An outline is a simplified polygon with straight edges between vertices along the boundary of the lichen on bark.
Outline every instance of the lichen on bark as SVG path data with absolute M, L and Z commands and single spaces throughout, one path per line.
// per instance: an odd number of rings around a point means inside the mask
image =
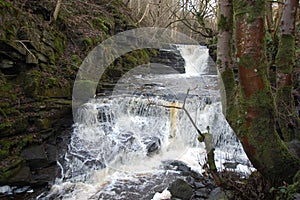
M 275 129 L 275 106 L 270 85 L 268 78 L 267 69 L 265 39 L 264 14 L 265 0 L 254 1 L 246 0 L 235 0 L 234 4 L 237 50 L 237 62 L 239 73 L 240 89 L 238 97 L 240 105 L 236 105 L 238 111 L 236 127 L 233 127 L 242 143 L 245 151 L 252 163 L 262 175 L 275 184 L 281 184 L 282 181 L 291 182 L 294 175 L 299 169 L 300 165 L 299 160 L 290 153 L 286 146 L 281 140 Z

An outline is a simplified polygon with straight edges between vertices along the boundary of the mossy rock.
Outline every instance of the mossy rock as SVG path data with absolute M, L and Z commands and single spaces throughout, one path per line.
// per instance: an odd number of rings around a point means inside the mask
M 192 188 L 188 183 L 181 179 L 177 179 L 176 181 L 172 183 L 169 189 L 173 197 L 179 198 L 183 200 L 189 200 L 193 196 L 193 192 Z
M 79 95 L 84 99 L 88 100 L 89 98 L 93 98 L 95 94 L 94 88 L 95 89 L 96 89 L 97 83 L 94 82 L 89 80 L 81 80 L 76 82 L 77 94 L 81 94 Z
M 93 26 L 93 28 L 94 28 L 104 31 L 105 33 L 109 33 L 109 31 L 110 31 L 112 27 L 111 24 L 108 23 L 104 20 L 100 18 L 94 18 L 94 20 L 93 18 L 91 22 Z
M 25 164 L 25 160 L 22 158 L 18 156 L 14 156 L 16 157 L 11 157 L 5 160 L 6 163 L 8 167 L 0 168 L 0 184 L 25 184 L 30 182 L 31 178 L 31 173 L 29 167 L 28 168 Z
M 41 79 L 41 75 L 39 71 L 32 71 L 27 73 L 26 72 L 24 79 L 24 92 L 27 97 L 31 97 L 34 98 L 38 96 L 39 92 L 40 83 Z
M 0 130 L 1 134 L 0 136 L 3 137 L 11 135 L 12 132 L 13 134 L 13 123 L 12 123 L 8 121 L 4 122 L 3 121 L 0 125 Z
M 53 86 L 50 88 L 44 88 L 40 90 L 40 96 L 54 98 L 70 98 L 71 96 L 71 90 L 69 85 L 68 84 L 62 87 L 60 86 Z

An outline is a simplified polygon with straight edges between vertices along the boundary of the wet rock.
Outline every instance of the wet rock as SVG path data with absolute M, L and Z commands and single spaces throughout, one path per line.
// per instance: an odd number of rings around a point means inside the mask
M 110 105 L 105 105 L 106 104 L 102 105 L 101 104 L 98 108 L 97 106 L 98 114 L 98 121 L 101 123 L 106 122 L 110 122 L 111 124 L 114 120 L 114 115 L 112 111 L 112 109 Z
M 44 19 L 50 22 L 51 14 L 53 11 L 54 6 L 55 6 L 52 1 L 44 0 L 38 0 L 40 1 L 34 0 L 27 0 L 25 4 L 25 8 L 29 10 L 31 13 L 43 16 Z
M 52 166 L 44 168 L 39 169 L 32 171 L 31 180 L 30 185 L 35 186 L 43 186 L 51 184 L 54 180 L 57 174 L 57 167 L 54 165 L 52 165 Z
M 12 61 L 7 59 L 3 59 L 0 63 L 0 69 L 5 69 L 12 68 L 14 66 L 14 62 Z
M 172 67 L 175 70 L 180 73 L 185 73 L 185 62 L 180 53 L 176 48 L 175 46 L 170 46 L 164 49 L 160 49 L 155 57 L 151 57 L 150 60 L 151 63 L 157 63 L 168 66 Z M 174 73 L 174 71 L 172 72 L 172 70 L 168 70 L 169 74 L 170 73 Z M 159 71 L 155 71 L 154 73 L 160 73 Z M 168 72 L 163 72 L 166 73 Z
M 236 168 L 239 163 L 235 162 L 227 162 L 223 163 L 223 164 L 226 169 L 234 169 L 232 170 L 236 169 Z
M 170 161 L 165 161 L 165 169 L 175 170 L 178 171 L 185 172 L 189 173 L 191 170 L 191 168 L 187 166 L 184 162 L 176 160 L 168 160 Z
M 57 147 L 53 145 L 49 144 L 47 144 L 46 147 L 46 152 L 48 160 L 49 165 L 50 164 L 52 164 L 56 163 L 57 159 Z
M 48 162 L 48 158 L 45 150 L 44 145 L 34 145 L 36 146 L 31 146 L 27 148 L 22 151 L 21 155 L 26 161 L 31 169 L 36 169 L 48 166 L 49 164 Z
M 211 191 L 212 190 L 210 190 L 207 188 L 201 188 L 195 191 L 195 195 L 196 197 L 207 198 L 209 195 Z
M 146 146 L 147 151 L 147 155 L 149 156 L 153 155 L 153 154 L 158 152 L 161 146 L 161 142 L 159 138 L 155 137 L 150 137 L 152 138 L 147 138 L 144 142 L 144 143 Z
M 218 187 L 213 190 L 211 192 L 208 198 L 208 200 L 213 200 L 226 199 L 226 195 L 224 191 L 222 191 L 220 187 Z
M 206 185 L 201 182 L 195 182 L 194 185 L 196 189 L 202 188 L 206 187 L 204 186 Z
M 213 44 L 208 46 L 209 52 L 209 54 L 213 60 L 214 61 L 216 62 L 217 54 L 216 56 L 217 45 Z
M 25 166 L 21 168 L 14 176 L 10 178 L 8 182 L 11 183 L 13 183 L 15 185 L 24 185 L 29 184 L 29 183 L 31 180 L 31 172 L 29 167 Z
M 23 167 L 10 181 L 14 183 L 22 182 L 23 178 L 27 184 L 34 186 L 48 185 L 49 183 L 53 182 L 57 174 L 57 168 L 56 164 L 57 158 L 57 150 L 56 146 L 49 144 L 43 144 L 37 145 L 30 146 L 26 148 L 21 152 L 21 156 L 26 162 L 27 166 Z
M 172 195 L 172 197 L 175 197 L 184 200 L 190 200 L 193 195 L 193 190 L 191 186 L 186 182 L 182 179 L 177 179 L 176 181 L 172 183 L 169 189 Z
M 300 144 L 298 140 L 293 140 L 287 143 L 287 147 L 289 148 L 290 152 L 292 152 L 295 156 L 299 158 L 300 154 Z
M 0 194 L 6 194 L 4 195 L 12 194 L 13 189 L 9 186 L 7 185 L 3 185 L 5 186 L 1 186 L 0 189 Z
M 176 160 L 173 160 L 169 161 L 165 161 L 164 164 L 164 168 L 167 169 L 179 171 L 183 176 L 189 176 L 195 178 L 202 177 L 202 175 L 195 171 L 194 171 L 183 162 L 181 161 Z

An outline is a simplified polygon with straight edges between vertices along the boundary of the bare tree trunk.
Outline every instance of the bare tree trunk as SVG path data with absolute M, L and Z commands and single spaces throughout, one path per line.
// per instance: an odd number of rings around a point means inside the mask
M 297 118 L 297 114 L 295 108 L 295 104 L 292 92 L 293 88 L 293 71 L 295 64 L 295 26 L 296 16 L 298 4 L 298 0 L 286 0 L 284 7 L 281 22 L 280 36 L 278 48 L 278 52 L 276 58 L 277 80 L 276 104 L 277 106 L 277 120 L 283 139 L 288 145 L 289 148 L 295 155 L 300 156 L 300 144 L 299 142 L 300 138 L 300 134 L 298 129 L 299 123 Z
M 267 30 L 268 32 L 273 35 L 274 28 L 273 25 L 273 13 L 272 6 L 272 2 L 267 1 L 266 4 L 266 14 Z
M 280 38 L 279 40 L 278 51 L 276 58 L 277 80 L 277 91 L 276 95 L 277 115 L 278 124 L 285 142 L 296 141 L 300 140 L 299 135 L 297 129 L 297 116 L 293 97 L 292 92 L 293 84 L 292 75 L 295 64 L 295 26 L 296 16 L 298 4 L 298 0 L 286 0 L 281 21 Z
M 237 61 L 240 83 L 239 104 L 236 103 L 235 106 L 238 111 L 235 120 L 230 121 L 233 127 L 244 148 L 245 151 L 255 168 L 264 176 L 275 184 L 282 184 L 282 181 L 291 182 L 293 177 L 300 168 L 300 163 L 298 159 L 290 153 L 287 147 L 281 140 L 275 130 L 275 117 L 274 102 L 267 74 L 267 64 L 265 54 L 266 50 L 264 42 L 265 9 L 265 0 L 259 0 L 254 1 L 250 0 L 234 1 L 235 25 L 236 29 L 235 33 L 237 46 Z
M 233 114 L 232 104 L 234 106 L 235 96 L 236 85 L 235 83 L 233 70 L 232 53 L 232 39 L 233 19 L 232 4 L 232 0 L 219 0 L 218 3 L 219 8 L 218 23 L 218 32 L 219 30 L 217 45 L 217 64 L 219 71 L 221 74 L 224 86 L 222 93 L 225 92 L 225 94 L 222 94 L 223 98 L 221 98 L 227 102 L 223 102 L 223 112 L 225 112 L 228 117 L 229 122 L 230 118 Z

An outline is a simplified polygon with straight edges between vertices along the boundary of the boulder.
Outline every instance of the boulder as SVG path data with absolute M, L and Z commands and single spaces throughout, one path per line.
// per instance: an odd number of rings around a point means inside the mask
M 220 189 L 222 188 L 218 187 L 213 190 L 211 192 L 208 198 L 208 200 L 216 200 L 223 199 L 227 199 L 226 196 L 225 192 Z
M 172 197 L 175 197 L 184 200 L 190 200 L 193 195 L 193 190 L 191 186 L 186 182 L 182 179 L 176 179 L 171 185 L 169 189 L 172 195 Z
M 159 49 L 157 53 L 157 55 L 150 57 L 150 62 L 153 63 L 157 63 L 171 67 L 179 73 L 185 73 L 185 61 L 178 50 L 177 50 L 175 46 L 170 46 L 164 49 Z M 174 71 L 173 70 L 169 70 L 169 73 L 174 73 Z M 161 73 L 159 72 L 161 71 L 157 70 L 153 73 Z M 166 70 L 163 70 L 163 73 L 167 73 Z
M 30 169 L 36 169 L 48 166 L 49 165 L 48 160 L 48 159 L 44 145 L 35 145 L 27 148 L 22 151 L 21 155 L 26 161 L 27 162 Z
M 147 155 L 149 156 L 153 155 L 153 154 L 158 152 L 161 146 L 161 142 L 159 138 L 155 137 L 152 137 L 145 139 L 144 143 L 146 146 L 147 151 Z

